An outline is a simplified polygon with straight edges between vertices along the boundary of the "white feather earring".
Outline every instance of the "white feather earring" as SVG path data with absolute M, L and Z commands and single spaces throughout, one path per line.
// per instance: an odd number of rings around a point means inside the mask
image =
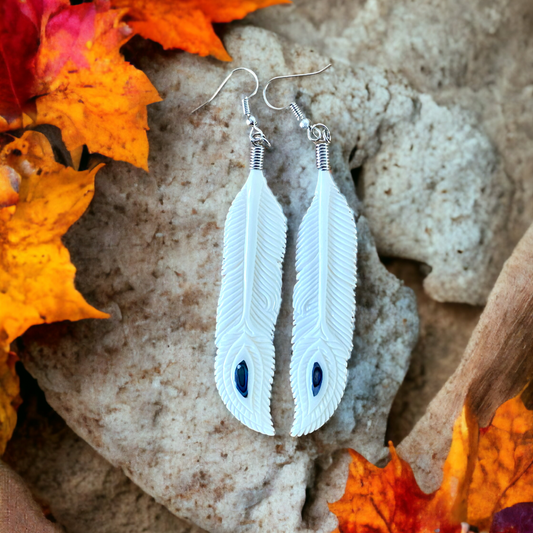
M 290 109 L 298 119 L 300 127 L 307 130 L 308 139 L 315 143 L 318 174 L 316 190 L 310 206 L 301 223 L 297 236 L 296 265 L 297 281 L 294 289 L 293 300 L 294 321 L 292 342 L 293 346 L 290 373 L 291 385 L 295 402 L 295 415 L 291 435 L 295 437 L 310 433 L 325 424 L 337 409 L 345 390 L 347 378 L 347 364 L 352 352 L 355 321 L 355 292 L 357 277 L 357 231 L 353 212 L 340 192 L 330 172 L 328 147 L 331 141 L 330 130 L 323 124 L 312 125 L 295 102 L 285 107 L 275 107 L 270 104 L 266 95 L 268 87 L 273 80 L 314 75 L 328 69 L 329 65 L 322 70 L 311 73 L 275 77 L 268 82 L 263 91 L 264 100 L 270 108 L 278 110 Z
M 257 93 L 259 84 L 257 77 L 250 69 L 240 67 L 233 70 L 226 78 L 209 101 L 192 112 L 212 101 L 222 89 L 233 73 L 242 69 L 252 74 L 256 82 L 256 88 L 252 94 L 242 99 L 243 112 L 251 129 L 249 134 L 251 148 L 249 177 L 231 205 L 225 222 L 221 288 L 218 305 L 215 342 L 217 349 L 215 361 L 215 381 L 222 400 L 233 415 L 245 425 L 254 430 L 267 435 L 275 435 L 270 412 L 270 398 L 274 372 L 275 354 L 273 342 L 274 330 L 281 303 L 282 266 L 286 245 L 287 221 L 280 205 L 269 188 L 263 172 L 264 149 L 270 144 L 250 112 L 249 99 Z

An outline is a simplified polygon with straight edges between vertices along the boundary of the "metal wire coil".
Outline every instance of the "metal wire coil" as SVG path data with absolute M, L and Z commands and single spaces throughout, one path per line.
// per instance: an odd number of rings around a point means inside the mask
M 315 145 L 316 157 L 316 165 L 318 169 L 323 170 L 330 170 L 329 155 L 329 147 L 327 143 L 322 142 Z
M 244 97 L 242 100 L 243 115 L 247 116 L 251 115 L 249 102 L 249 98 L 248 97 Z
M 265 149 L 263 145 L 256 146 L 252 145 L 250 153 L 250 169 L 261 170 L 263 169 L 263 165 L 264 153 Z
M 290 103 L 289 108 L 293 113 L 299 122 L 303 121 L 306 117 L 304 113 L 299 107 L 296 103 Z

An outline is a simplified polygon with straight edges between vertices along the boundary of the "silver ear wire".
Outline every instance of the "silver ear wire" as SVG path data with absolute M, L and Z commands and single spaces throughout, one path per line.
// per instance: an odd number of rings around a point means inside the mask
M 254 77 L 256 84 L 254 91 L 249 95 L 242 98 L 242 104 L 244 115 L 248 117 L 250 114 L 248 100 L 257 94 L 259 87 L 259 81 L 257 76 L 254 71 L 245 67 L 237 67 L 229 73 L 219 86 L 211 98 L 196 108 L 190 113 L 191 115 L 214 100 L 222 90 L 229 80 L 234 73 L 238 71 L 245 71 L 249 73 Z
M 328 146 L 331 141 L 331 134 L 329 129 L 322 123 L 312 124 L 298 105 L 294 102 L 282 107 L 273 106 L 268 100 L 267 95 L 268 88 L 273 81 L 283 79 L 312 76 L 319 74 L 331 67 L 331 63 L 316 72 L 278 76 L 268 81 L 263 90 L 263 98 L 268 107 L 274 110 L 279 110 L 290 109 L 296 118 L 301 129 L 307 130 L 307 138 L 315 144 L 316 148 L 316 162 L 317 168 L 324 170 L 329 170 L 329 157 Z
M 297 74 L 286 75 L 278 76 L 274 77 L 268 81 L 263 90 L 263 96 L 264 100 L 268 107 L 274 110 L 283 110 L 289 108 L 291 109 L 297 118 L 300 118 L 296 111 L 295 112 L 291 106 L 295 106 L 296 109 L 299 109 L 297 105 L 294 102 L 282 107 L 277 107 L 272 105 L 268 100 L 267 95 L 267 91 L 269 86 L 273 81 L 283 79 L 312 76 L 317 75 L 323 72 L 333 65 L 329 64 L 320 70 L 314 72 Z M 302 116 L 305 117 L 302 112 Z
M 257 94 L 259 87 L 259 81 L 255 72 L 245 67 L 237 67 L 229 73 L 219 86 L 211 98 L 196 108 L 190 113 L 191 115 L 214 100 L 222 90 L 233 74 L 238 71 L 245 71 L 249 73 L 253 76 L 256 83 L 254 91 L 250 94 L 242 98 L 241 102 L 243 114 L 246 118 L 247 125 L 251 126 L 249 137 L 253 147 L 258 148 L 271 147 L 271 144 L 262 131 L 257 125 L 257 119 L 251 114 L 249 100 L 251 98 Z M 263 157 L 263 153 L 254 155 L 254 153 L 260 151 L 252 149 L 251 163 L 253 168 L 262 168 Z

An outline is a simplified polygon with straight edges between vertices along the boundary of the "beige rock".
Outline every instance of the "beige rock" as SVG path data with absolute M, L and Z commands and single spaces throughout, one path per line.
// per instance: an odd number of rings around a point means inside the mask
M 22 379 L 23 405 L 19 408 L 17 427 L 2 459 L 21 476 L 35 498 L 68 533 L 202 533 L 201 529 L 186 523 L 172 514 L 163 506 L 157 503 L 127 478 L 120 468 L 115 468 L 72 431 L 58 415 L 47 405 L 41 392 L 32 380 L 23 372 Z M 0 528 L 1 533 L 14 533 L 14 530 L 5 531 Z
M 297 0 L 292 6 L 278 6 L 252 14 L 251 22 L 276 31 L 294 41 L 313 46 L 322 53 L 349 64 L 367 64 L 389 69 L 404 76 L 415 89 L 432 97 L 420 98 L 416 120 L 382 128 L 379 133 L 382 148 L 376 158 L 364 165 L 360 181 L 365 194 L 365 207 L 380 253 L 427 262 L 433 270 L 426 280 L 425 289 L 436 300 L 483 304 L 505 260 L 533 219 L 533 136 L 530 129 L 533 119 L 533 74 L 526 60 L 533 53 L 532 28 L 533 4 L 528 0 L 509 1 L 455 0 L 410 2 L 406 0 L 371 0 L 359 2 Z M 419 145 L 419 159 L 411 160 L 411 129 L 427 141 Z
M 364 210 L 375 233 L 379 251 L 385 255 L 414 259 L 433 267 L 424 281 L 425 290 L 435 300 L 480 304 L 484 302 L 509 250 L 506 228 L 511 202 L 511 187 L 489 140 L 459 108 L 447 109 L 437 105 L 428 95 L 421 95 L 416 119 L 383 129 L 381 133 L 382 150 L 363 166 Z
M 289 113 L 271 113 L 255 98 L 250 104 L 275 149 L 266 154 L 265 173 L 290 220 L 284 283 L 284 297 L 275 340 L 277 361 L 271 406 L 277 435 L 273 439 L 251 431 L 232 418 L 219 398 L 213 376 L 215 314 L 219 282 L 223 223 L 228 207 L 247 177 L 248 132 L 240 111 L 239 97 L 252 83 L 242 72 L 213 104 L 191 117 L 189 112 L 207 98 L 228 71 L 227 64 L 179 53 L 147 56 L 145 69 L 166 100 L 150 109 L 151 174 L 120 163 L 111 163 L 98 175 L 95 198 L 89 210 L 65 238 L 78 270 L 77 284 L 91 303 L 113 315 L 109 321 L 87 321 L 51 326 L 25 336 L 22 358 L 45 392 L 49 402 L 81 437 L 173 513 L 211 532 L 275 531 L 332 531 L 336 522 L 325 505 L 340 496 L 346 477 L 343 447 L 355 447 L 372 461 L 382 455 L 387 415 L 417 338 L 418 321 L 413 294 L 380 264 L 365 217 L 357 217 L 360 236 L 358 307 L 354 354 L 349 364 L 349 380 L 343 400 L 331 421 L 312 435 L 297 440 L 288 436 L 294 412 L 289 380 L 292 287 L 294 283 L 294 233 L 312 196 L 316 177 L 313 148 Z M 357 142 L 360 159 L 379 150 L 378 132 L 386 121 L 395 122 L 411 115 L 416 95 L 398 79 L 377 68 L 338 69 L 326 76 L 301 82 L 301 102 L 313 119 L 328 123 L 333 131 L 332 162 L 337 182 L 356 212 L 359 208 L 347 160 Z M 233 29 L 225 40 L 236 64 L 256 68 L 261 80 L 287 69 L 308 70 L 325 61 L 309 50 L 288 47 L 264 29 Z M 271 94 L 274 100 L 291 99 L 294 85 L 288 84 Z M 338 472 L 335 485 L 320 473 Z

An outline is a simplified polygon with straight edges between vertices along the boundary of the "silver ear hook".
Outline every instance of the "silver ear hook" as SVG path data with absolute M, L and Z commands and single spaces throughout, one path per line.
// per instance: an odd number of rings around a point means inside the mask
M 329 144 L 331 140 L 331 135 L 329 129 L 323 124 L 319 123 L 311 125 L 310 121 L 305 115 L 305 114 L 295 102 L 293 102 L 283 107 L 278 107 L 274 106 L 268 101 L 267 92 L 269 86 L 274 80 L 311 76 L 319 74 L 323 72 L 333 65 L 329 64 L 316 72 L 288 75 L 278 76 L 271 79 L 265 86 L 263 90 L 263 97 L 265 102 L 270 109 L 279 110 L 289 109 L 292 111 L 299 123 L 300 128 L 307 130 L 308 139 L 317 144 Z
M 275 107 L 268 101 L 267 96 L 267 90 L 270 84 L 275 80 L 311 76 L 319 74 L 323 72 L 333 65 L 329 64 L 320 70 L 314 72 L 308 73 L 297 74 L 278 76 L 271 79 L 265 86 L 263 90 L 263 97 L 267 106 L 274 110 L 283 110 L 289 108 L 293 104 L 288 104 L 287 106 L 281 107 Z
M 214 100 L 224 87 L 233 74 L 238 71 L 245 71 L 249 73 L 254 77 L 256 84 L 254 91 L 247 96 L 243 97 L 241 101 L 243 113 L 245 115 L 247 125 L 252 126 L 249 134 L 249 138 L 252 145 L 251 168 L 258 168 L 262 169 L 262 160 L 265 147 L 271 147 L 271 144 L 257 124 L 257 119 L 252 115 L 250 110 L 249 99 L 257 94 L 259 87 L 259 81 L 255 72 L 250 69 L 243 67 L 237 67 L 227 75 L 210 99 L 196 108 L 190 113 L 191 115 Z
M 259 81 L 257 76 L 255 72 L 245 67 L 237 67 L 229 73 L 227 77 L 223 81 L 209 100 L 208 100 L 196 108 L 190 113 L 191 115 L 214 100 L 218 95 L 235 72 L 243 70 L 249 73 L 254 77 L 256 84 L 255 90 L 251 94 L 247 96 L 242 99 L 243 110 L 245 115 L 250 115 L 249 110 L 248 100 L 257 94 L 259 87 Z
M 274 106 L 268 101 L 267 94 L 267 89 L 274 80 L 311 76 L 319 74 L 330 68 L 331 64 L 329 64 L 316 72 L 288 75 L 278 76 L 271 79 L 265 86 L 263 90 L 263 98 L 268 107 L 275 110 L 279 110 L 290 109 L 298 121 L 300 128 L 306 130 L 308 139 L 315 144 L 316 160 L 317 169 L 326 170 L 330 170 L 329 157 L 329 151 L 328 146 L 331 141 L 331 134 L 329 129 L 322 123 L 312 124 L 305 114 L 295 102 L 293 102 L 283 107 L 278 107 Z

